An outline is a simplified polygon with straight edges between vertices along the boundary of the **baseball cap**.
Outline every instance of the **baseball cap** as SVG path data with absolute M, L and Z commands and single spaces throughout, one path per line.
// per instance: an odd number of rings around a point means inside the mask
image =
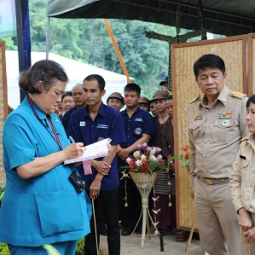
M 168 83 L 168 75 L 166 78 L 165 76 L 159 84 L 161 86 L 163 86 L 164 83 Z

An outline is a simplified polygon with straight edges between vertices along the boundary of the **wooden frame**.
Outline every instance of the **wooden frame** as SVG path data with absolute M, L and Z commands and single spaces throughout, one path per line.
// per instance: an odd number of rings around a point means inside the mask
M 255 74 L 255 33 L 251 33 L 253 34 L 248 34 L 248 51 L 247 49 L 248 55 L 248 88 L 249 86 L 248 92 L 248 96 L 250 96 L 255 93 L 255 80 L 254 82 Z
M 174 121 L 175 155 L 181 154 L 180 148 L 188 143 L 187 133 L 188 129 L 188 113 L 189 103 L 197 98 L 201 93 L 197 86 L 193 72 L 193 64 L 202 55 L 210 53 L 216 54 L 222 57 L 226 65 L 227 79 L 227 84 L 230 89 L 239 91 L 244 93 L 248 93 L 247 62 L 247 35 L 240 35 L 242 36 L 237 36 L 211 40 L 194 42 L 189 43 L 175 44 L 171 45 L 172 76 L 173 82 Z M 177 215 L 177 228 L 185 230 L 190 230 L 195 218 L 193 201 L 190 196 L 189 179 L 188 171 L 183 167 L 179 160 L 175 161 L 176 167 L 176 181 Z M 194 229 L 198 229 L 196 225 Z
M 1 133 L 0 140 L 0 150 L 1 154 L 0 163 L 0 186 L 3 187 L 5 186 L 6 178 L 4 169 L 3 164 L 3 156 L 2 137 L 3 127 L 4 121 L 8 114 L 7 91 L 7 84 L 6 69 L 5 50 L 5 44 L 4 42 L 0 42 L 0 135 Z

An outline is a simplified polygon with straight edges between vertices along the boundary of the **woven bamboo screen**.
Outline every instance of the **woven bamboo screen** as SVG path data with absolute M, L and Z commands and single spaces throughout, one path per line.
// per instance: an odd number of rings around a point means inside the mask
M 247 35 L 226 38 L 190 43 L 176 44 L 171 46 L 172 62 L 173 84 L 174 117 L 175 155 L 181 154 L 180 148 L 188 143 L 187 133 L 188 123 L 188 106 L 191 101 L 198 97 L 200 91 L 197 87 L 193 72 L 193 64 L 198 58 L 204 54 L 212 53 L 221 56 L 225 62 L 227 75 L 227 86 L 231 89 L 246 93 L 247 89 L 244 85 L 247 84 L 245 80 L 246 74 L 246 66 L 245 49 Z M 177 224 L 180 229 L 187 229 L 191 228 L 194 218 L 194 205 L 190 195 L 188 170 L 183 168 L 182 164 L 176 160 L 177 167 L 176 174 L 177 208 Z
M 3 165 L 3 153 L 2 140 L 3 124 L 5 119 L 7 115 L 7 94 L 6 75 L 5 56 L 5 46 L 3 42 L 0 42 L 0 186 L 3 187 L 5 186 L 6 178 Z

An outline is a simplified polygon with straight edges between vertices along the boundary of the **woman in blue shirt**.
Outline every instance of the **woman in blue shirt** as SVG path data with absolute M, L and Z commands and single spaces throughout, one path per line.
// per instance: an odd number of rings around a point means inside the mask
M 5 121 L 3 135 L 3 148 L 4 166 L 7 178 L 4 197 L 2 203 L 0 214 L 0 240 L 9 244 L 11 254 L 28 255 L 46 255 L 47 253 L 41 246 L 45 244 L 52 244 L 61 254 L 75 255 L 76 241 L 90 232 L 89 222 L 91 213 L 90 204 L 82 187 L 77 190 L 68 178 L 76 171 L 74 165 L 64 165 L 63 160 L 80 157 L 84 149 L 83 143 L 70 144 L 59 118 L 55 113 L 62 94 L 64 93 L 68 77 L 60 65 L 53 61 L 43 60 L 34 64 L 31 69 L 22 73 L 18 85 L 27 92 L 27 96 L 16 110 L 11 113 Z

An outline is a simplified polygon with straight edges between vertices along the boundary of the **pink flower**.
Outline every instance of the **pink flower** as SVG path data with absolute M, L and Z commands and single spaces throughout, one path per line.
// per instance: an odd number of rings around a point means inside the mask
M 140 144 L 137 145 L 138 150 L 141 150 L 142 149 L 142 145 Z
M 144 149 L 146 149 L 148 145 L 147 143 L 143 143 L 142 145 Z
M 149 152 L 153 149 L 152 148 L 148 146 L 146 149 L 147 152 Z

